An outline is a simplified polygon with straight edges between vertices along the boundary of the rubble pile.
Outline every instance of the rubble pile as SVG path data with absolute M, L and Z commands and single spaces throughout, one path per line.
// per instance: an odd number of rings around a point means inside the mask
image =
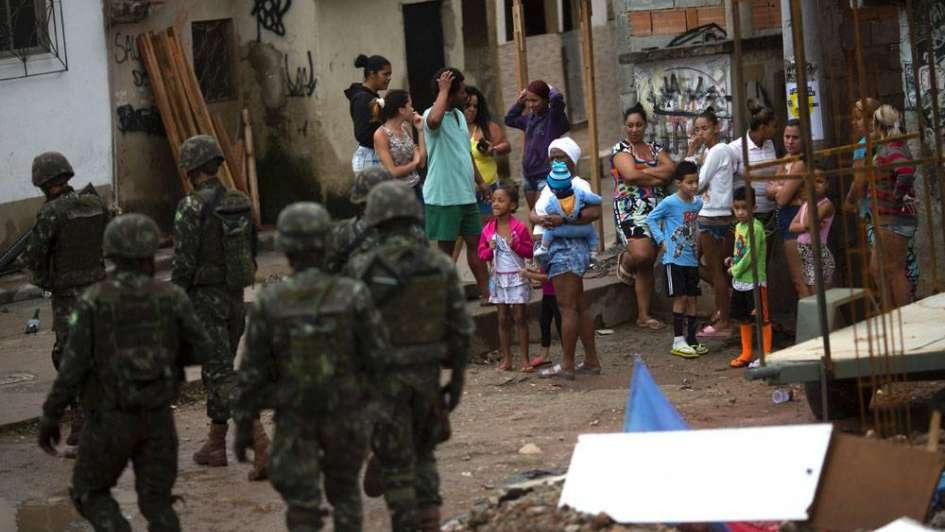
M 623 525 L 615 523 L 610 517 L 603 513 L 596 515 L 582 513 L 567 507 L 558 508 L 563 481 L 552 483 L 526 483 L 509 486 L 498 495 L 477 501 L 469 513 L 451 520 L 442 526 L 442 530 L 452 532 L 509 532 L 527 530 L 577 532 L 602 531 L 667 531 L 676 529 L 662 525 Z

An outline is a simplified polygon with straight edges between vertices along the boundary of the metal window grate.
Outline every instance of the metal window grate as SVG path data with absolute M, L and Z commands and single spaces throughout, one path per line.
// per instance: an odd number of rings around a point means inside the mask
M 232 19 L 221 19 L 217 20 L 194 22 L 192 26 L 194 67 L 204 97 L 207 102 L 214 102 L 232 99 L 236 96 L 232 73 Z
M 68 61 L 62 11 L 62 0 L 0 0 L 0 80 L 13 79 L 64 71 L 68 70 Z

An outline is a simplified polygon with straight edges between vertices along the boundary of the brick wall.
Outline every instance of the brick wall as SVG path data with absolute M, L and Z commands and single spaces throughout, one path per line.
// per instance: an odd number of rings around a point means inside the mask
M 725 12 L 724 5 L 710 6 L 633 11 L 628 12 L 627 15 L 632 35 L 637 36 L 664 35 L 674 36 L 702 25 L 714 23 L 723 28 L 726 28 Z

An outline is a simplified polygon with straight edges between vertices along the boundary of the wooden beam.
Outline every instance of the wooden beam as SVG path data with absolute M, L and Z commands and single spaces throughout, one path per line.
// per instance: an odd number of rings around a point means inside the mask
M 255 156 L 256 156 L 253 133 L 249 110 L 244 108 L 242 111 L 242 115 L 244 131 L 244 146 L 247 166 L 246 173 L 249 192 L 248 194 L 253 205 L 254 217 L 257 225 L 261 225 L 260 200 Z
M 526 36 L 524 22 L 524 12 L 522 4 L 522 0 L 513 0 L 513 33 L 517 56 L 516 69 L 519 91 L 523 90 L 528 86 L 528 75 L 526 40 Z
M 596 110 L 596 94 L 592 27 L 591 22 L 591 0 L 580 0 L 580 23 L 585 104 L 585 113 L 587 118 L 591 169 L 592 187 L 595 193 L 601 194 L 602 190 L 599 152 L 598 129 Z M 598 251 L 603 251 L 605 246 L 603 223 L 603 216 L 595 222 L 600 237 Z

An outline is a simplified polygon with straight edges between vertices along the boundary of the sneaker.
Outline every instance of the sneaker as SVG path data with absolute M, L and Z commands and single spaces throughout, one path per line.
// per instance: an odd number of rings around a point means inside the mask
M 691 346 L 685 344 L 673 348 L 671 351 L 671 355 L 679 356 L 685 358 L 697 358 L 700 354 Z
M 548 253 L 548 248 L 542 245 L 538 245 L 535 249 L 533 255 L 536 259 L 537 261 L 537 258 Z
M 699 343 L 694 344 L 689 344 L 697 354 L 701 356 L 706 354 L 709 352 L 709 348 L 703 344 Z

